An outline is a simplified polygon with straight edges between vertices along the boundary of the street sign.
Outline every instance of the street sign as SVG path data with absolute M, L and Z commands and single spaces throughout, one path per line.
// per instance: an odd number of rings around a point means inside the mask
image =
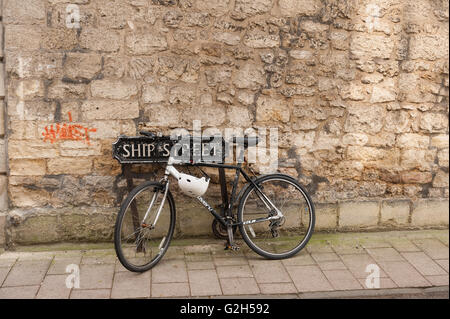
M 185 136 L 172 138 L 168 136 L 157 136 L 153 137 L 143 136 L 129 137 L 121 135 L 113 145 L 113 157 L 122 164 L 164 163 L 167 162 L 171 154 L 178 161 L 184 163 L 197 163 L 201 162 L 218 163 L 222 163 L 228 153 L 227 145 L 222 137 L 199 137 Z

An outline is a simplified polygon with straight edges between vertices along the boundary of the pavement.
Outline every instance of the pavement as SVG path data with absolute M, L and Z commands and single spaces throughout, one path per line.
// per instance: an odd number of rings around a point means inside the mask
M 254 253 L 241 241 L 241 250 L 237 252 L 223 251 L 223 241 L 211 239 L 195 239 L 175 240 L 160 263 L 150 270 L 141 274 L 131 273 L 121 266 L 111 244 L 60 244 L 54 245 L 17 247 L 15 251 L 0 251 L 0 299 L 11 298 L 63 299 L 136 298 L 380 298 L 448 298 L 449 274 L 449 230 L 422 230 L 418 231 L 397 231 L 387 232 L 315 234 L 305 249 L 297 255 L 289 259 L 272 261 L 264 259 Z

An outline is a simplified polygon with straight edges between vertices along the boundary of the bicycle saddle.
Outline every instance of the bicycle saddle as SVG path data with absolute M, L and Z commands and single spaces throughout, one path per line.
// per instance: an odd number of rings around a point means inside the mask
M 232 139 L 233 144 L 244 145 L 245 148 L 255 146 L 258 144 L 259 140 L 258 136 L 246 136 L 242 137 L 233 137 Z

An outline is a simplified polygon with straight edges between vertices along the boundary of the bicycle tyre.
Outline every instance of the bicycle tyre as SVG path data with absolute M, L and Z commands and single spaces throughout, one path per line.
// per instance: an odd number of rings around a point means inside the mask
M 127 269 L 133 272 L 144 272 L 155 266 L 162 258 L 168 249 L 174 233 L 176 216 L 176 209 L 173 197 L 170 191 L 168 189 L 165 206 L 168 201 L 170 212 L 170 218 L 169 227 L 166 238 L 163 238 L 164 242 L 163 246 L 158 255 L 149 262 L 143 265 L 133 265 L 124 254 L 121 243 L 121 233 L 123 225 L 123 221 L 132 201 L 142 192 L 147 189 L 152 187 L 162 191 L 164 186 L 158 182 L 150 181 L 142 184 L 133 189 L 122 204 L 119 212 L 117 216 L 114 232 L 114 244 L 117 257 L 123 266 Z
M 256 253 L 268 259 L 283 259 L 292 257 L 305 247 L 309 241 L 313 233 L 315 224 L 315 210 L 314 205 L 309 195 L 303 186 L 302 186 L 293 178 L 287 175 L 281 174 L 269 174 L 257 178 L 254 182 L 259 186 L 264 183 L 272 180 L 285 181 L 291 185 L 295 185 L 295 189 L 299 190 L 308 206 L 310 219 L 306 235 L 301 242 L 292 249 L 284 253 L 275 253 L 266 251 L 257 245 L 251 238 L 247 232 L 243 223 L 244 221 L 244 207 L 250 194 L 254 191 L 255 187 L 251 184 L 248 184 L 240 200 L 238 210 L 238 218 L 240 233 L 246 244 Z

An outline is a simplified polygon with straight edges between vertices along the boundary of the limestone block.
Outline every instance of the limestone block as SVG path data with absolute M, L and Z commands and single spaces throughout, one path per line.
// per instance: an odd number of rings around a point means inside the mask
M 398 225 L 405 225 L 409 223 L 410 209 L 410 205 L 411 205 L 410 201 L 406 200 L 387 200 L 382 202 L 381 207 L 381 223 L 383 224 L 395 226 Z
M 282 15 L 287 16 L 312 16 L 318 13 L 322 9 L 323 5 L 320 0 L 279 0 L 278 4 Z
M 88 100 L 82 104 L 81 108 L 85 118 L 89 120 L 114 119 L 131 119 L 139 117 L 139 106 L 137 101 L 128 101 Z
M 378 219 L 380 208 L 380 202 L 368 201 L 367 202 L 361 201 L 339 202 L 339 228 L 346 228 L 373 227 L 378 224 Z
M 449 220 L 449 200 L 437 200 L 425 199 L 414 203 L 413 209 L 411 214 L 412 218 L 411 224 L 414 226 L 427 226 L 431 225 L 436 226 L 440 225 L 443 226 L 448 226 Z

